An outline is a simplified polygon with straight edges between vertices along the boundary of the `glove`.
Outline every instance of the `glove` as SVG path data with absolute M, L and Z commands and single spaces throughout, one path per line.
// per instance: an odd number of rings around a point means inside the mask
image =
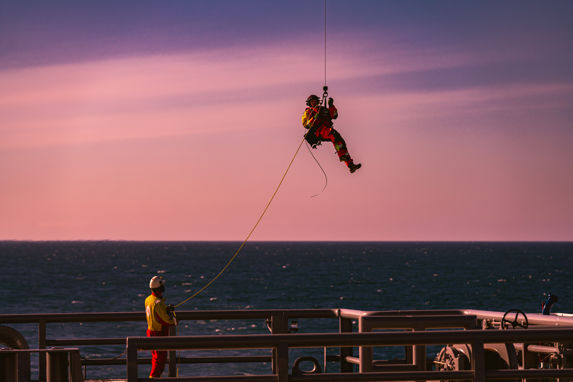
M 328 100 L 328 106 L 333 106 L 334 102 L 332 97 L 331 96 Z
M 167 305 L 166 310 L 169 317 L 174 321 L 174 325 L 177 325 L 177 323 L 174 311 L 175 310 L 175 306 L 170 304 L 171 305 Z

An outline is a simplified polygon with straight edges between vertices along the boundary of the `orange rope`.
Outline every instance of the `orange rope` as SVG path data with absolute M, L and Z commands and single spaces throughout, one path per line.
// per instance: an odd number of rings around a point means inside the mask
M 189 297 L 176 305 L 174 306 L 177 308 L 198 295 L 205 290 L 212 284 L 226 271 L 250 238 L 253 233 L 261 221 L 271 204 L 278 192 L 301 147 L 304 142 L 306 137 L 307 131 L 291 160 L 282 177 L 279 183 L 267 204 L 254 225 L 240 246 L 234 254 L 226 264 L 215 277 L 214 277 L 206 284 L 200 289 L 194 293 Z

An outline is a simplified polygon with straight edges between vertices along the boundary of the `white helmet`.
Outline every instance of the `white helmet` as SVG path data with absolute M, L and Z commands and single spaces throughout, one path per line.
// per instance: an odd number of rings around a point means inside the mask
M 155 276 L 151 278 L 149 285 L 150 289 L 155 289 L 159 288 L 165 284 L 165 280 L 160 276 Z

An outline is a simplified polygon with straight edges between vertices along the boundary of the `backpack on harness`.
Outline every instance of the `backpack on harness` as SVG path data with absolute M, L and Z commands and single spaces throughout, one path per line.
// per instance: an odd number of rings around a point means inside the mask
M 326 107 L 320 106 L 318 114 L 319 113 L 318 117 L 313 125 L 309 129 L 304 139 L 310 144 L 312 148 L 315 148 L 321 144 L 321 139 L 316 133 L 319 127 L 325 123 L 331 120 L 329 111 Z

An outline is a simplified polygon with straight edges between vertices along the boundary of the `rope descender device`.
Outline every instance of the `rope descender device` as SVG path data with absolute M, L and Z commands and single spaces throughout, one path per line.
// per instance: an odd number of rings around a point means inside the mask
M 323 86 L 322 105 L 326 106 L 326 100 L 328 96 L 328 86 Z

